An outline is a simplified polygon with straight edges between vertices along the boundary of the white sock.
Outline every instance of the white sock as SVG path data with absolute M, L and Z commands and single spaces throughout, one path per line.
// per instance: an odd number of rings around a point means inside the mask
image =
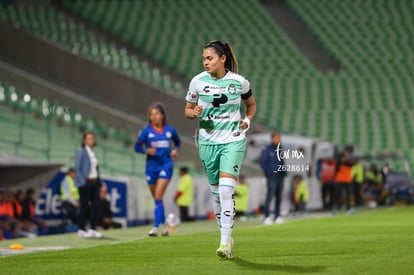
M 235 214 L 235 210 L 234 193 L 235 189 L 236 181 L 231 178 L 219 178 L 219 192 L 221 204 L 221 244 L 227 244 L 230 238 L 231 238 L 234 221 Z
M 213 209 L 216 219 L 217 225 L 218 223 L 219 228 L 221 228 L 221 209 L 219 193 L 219 189 L 218 185 L 210 185 L 211 194 L 212 194 Z

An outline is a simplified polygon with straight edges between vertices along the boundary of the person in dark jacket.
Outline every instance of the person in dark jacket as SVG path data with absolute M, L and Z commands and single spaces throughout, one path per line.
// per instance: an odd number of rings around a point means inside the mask
M 280 216 L 280 210 L 282 195 L 284 184 L 284 178 L 286 174 L 284 161 L 282 155 L 282 147 L 280 143 L 281 138 L 281 134 L 278 132 L 273 132 L 271 136 L 271 143 L 264 148 L 261 153 L 260 164 L 266 178 L 267 188 L 267 192 L 265 201 L 264 206 L 264 224 L 267 225 L 274 223 L 281 223 L 284 221 Z M 275 202 L 274 215 L 273 219 L 270 215 L 270 204 L 273 198 L 275 197 Z
M 28 188 L 26 191 L 26 195 L 22 202 L 22 214 L 21 219 L 23 223 L 25 230 L 29 232 L 33 233 L 37 235 L 46 235 L 48 232 L 48 226 L 45 221 L 36 216 L 35 211 L 36 199 L 35 194 L 35 190 L 32 188 Z

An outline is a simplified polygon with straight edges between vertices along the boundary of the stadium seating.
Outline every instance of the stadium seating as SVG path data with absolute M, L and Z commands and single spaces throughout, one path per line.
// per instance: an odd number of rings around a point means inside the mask
M 360 114 L 350 121 L 352 129 L 357 129 L 351 141 L 357 144 L 367 152 L 396 151 L 408 156 L 413 147 L 412 134 L 414 127 L 412 122 L 414 117 L 413 108 L 414 93 L 410 92 L 413 86 L 413 73 L 414 67 L 412 51 L 413 39 L 412 34 L 414 29 L 411 18 L 411 13 L 414 9 L 414 2 L 406 0 L 399 1 L 371 0 L 364 1 L 314 0 L 289 0 L 288 3 L 315 34 L 329 52 L 333 54 L 342 63 L 342 71 L 340 75 L 348 78 L 347 83 L 341 82 L 342 92 L 339 86 L 331 90 L 339 102 L 344 103 L 334 109 L 352 110 Z M 349 95 L 350 102 L 340 98 L 343 94 Z M 414 163 L 410 157 L 411 171 L 414 167 Z
M 118 48 L 112 43 L 105 40 L 94 33 L 86 29 L 84 25 L 69 18 L 62 13 L 58 12 L 51 7 L 39 6 L 17 6 L 11 5 L 0 10 L 0 15 L 3 19 L 65 47 L 73 52 L 84 56 L 123 72 L 133 77 L 139 78 L 151 84 L 159 86 L 168 92 L 173 93 L 181 92 L 184 90 L 180 83 L 172 83 L 169 77 L 160 75 L 159 70 L 150 68 L 147 62 L 139 60 L 137 56 L 131 54 L 124 48 Z
M 25 91 L 16 88 L 8 83 L 0 82 L 0 89 L 0 151 L 32 159 L 45 160 L 64 164 L 67 168 L 74 165 L 76 151 L 80 147 L 81 137 L 80 129 L 89 130 L 96 132 L 99 145 L 96 149 L 99 157 L 101 172 L 106 175 L 117 176 L 135 175 L 142 176 L 144 171 L 145 156 L 136 154 L 131 146 L 126 147 L 124 139 L 117 139 L 115 134 L 104 139 L 102 129 L 109 128 L 96 122 L 92 123 L 93 119 L 82 115 L 73 110 L 57 111 L 63 109 L 54 103 L 49 101 L 47 109 L 49 113 L 45 113 L 45 104 L 35 104 L 40 100 L 32 97 Z
M 317 71 L 292 43 L 283 31 L 256 0 L 208 1 L 201 3 L 197 0 L 111 1 L 86 0 L 64 1 L 65 7 L 118 36 L 131 45 L 190 79 L 194 75 L 201 70 L 201 48 L 208 40 L 219 39 L 231 41 L 239 60 L 241 73 L 251 81 L 258 106 L 257 120 L 271 128 L 313 136 L 342 144 L 352 143 L 357 145 L 363 153 L 374 153 L 386 151 L 396 151 L 408 156 L 413 151 L 414 94 L 410 91 L 414 84 L 414 65 L 412 52 L 413 38 L 413 27 L 410 14 L 414 9 L 414 4 L 408 0 L 394 1 L 378 0 L 356 1 L 326 0 L 287 0 L 288 4 L 306 24 L 324 46 L 341 64 L 341 71 L 324 73 Z M 186 89 L 158 71 L 149 68 L 147 64 L 129 53 L 98 37 L 82 25 L 51 8 L 15 7 L 11 6 L 0 13 L 6 19 L 88 57 L 182 96 Z M 211 20 L 212 13 L 220 20 Z M 410 157 L 412 170 L 414 163 Z
M 165 63 L 189 79 L 202 69 L 201 58 L 201 47 L 211 39 L 225 39 L 231 41 L 237 53 L 241 56 L 240 62 L 242 73 L 255 80 L 264 77 L 270 79 L 276 75 L 291 75 L 292 70 L 302 74 L 312 74 L 316 72 L 309 63 L 288 40 L 281 30 L 261 7 L 257 1 L 208 1 L 202 5 L 197 1 L 174 1 L 158 0 L 145 2 L 117 1 L 110 3 L 99 1 L 65 1 L 67 7 L 96 23 L 111 32 L 118 35 L 126 41 L 156 59 Z M 214 11 L 217 18 L 223 18 L 218 29 L 211 20 L 211 16 L 204 11 Z M 243 14 L 243 16 L 228 16 L 229 10 L 233 14 Z M 261 33 L 270 35 L 258 35 L 257 28 L 261 29 Z

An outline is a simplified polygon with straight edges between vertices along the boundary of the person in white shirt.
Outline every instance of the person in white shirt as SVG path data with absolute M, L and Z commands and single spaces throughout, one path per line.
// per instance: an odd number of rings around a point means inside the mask
M 82 142 L 82 146 L 77 153 L 75 165 L 75 185 L 78 187 L 80 200 L 80 206 L 78 228 L 78 236 L 82 238 L 99 238 L 103 237 L 102 233 L 96 230 L 97 220 L 97 216 L 99 209 L 99 203 L 100 201 L 99 196 L 101 184 L 99 176 L 99 169 L 98 160 L 94 148 L 96 145 L 95 136 L 93 132 L 87 132 L 83 134 Z M 86 220 L 89 220 L 90 226 L 89 230 L 86 230 Z

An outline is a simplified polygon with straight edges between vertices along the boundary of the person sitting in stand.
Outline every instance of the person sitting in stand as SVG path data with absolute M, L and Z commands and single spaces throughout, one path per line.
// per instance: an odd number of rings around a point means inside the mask
M 112 228 L 120 228 L 123 226 L 119 223 L 114 221 L 112 217 L 112 211 L 111 213 L 110 203 L 107 197 L 107 186 L 104 182 L 103 184 L 102 182 L 99 196 L 100 198 L 100 208 L 98 214 L 97 222 L 97 226 L 102 228 L 105 230 Z
M 22 216 L 23 226 L 25 229 L 25 231 L 38 235 L 46 235 L 48 232 L 48 225 L 42 220 L 35 216 L 35 190 L 32 188 L 27 188 L 26 195 L 22 203 Z

